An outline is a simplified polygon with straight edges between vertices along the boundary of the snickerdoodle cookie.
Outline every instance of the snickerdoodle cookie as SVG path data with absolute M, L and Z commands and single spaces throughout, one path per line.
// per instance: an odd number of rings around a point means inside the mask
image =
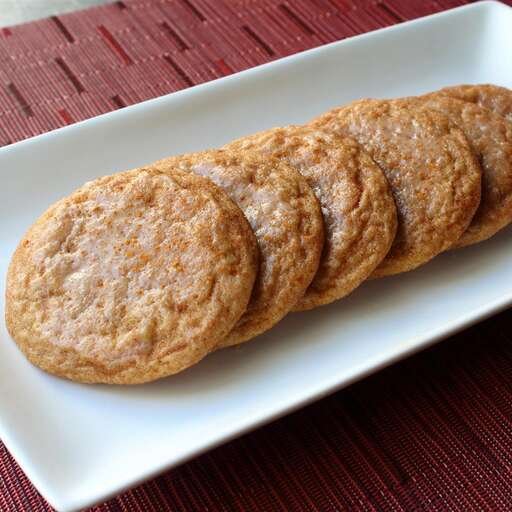
M 322 216 L 320 206 L 312 190 L 299 172 L 280 160 L 262 156 L 256 152 L 244 151 L 213 150 L 169 158 L 159 163 L 172 166 L 208 177 L 225 190 L 244 212 L 256 236 L 260 250 L 260 269 L 247 310 L 220 346 L 228 346 L 241 343 L 269 329 L 293 308 L 304 294 L 317 271 L 324 241 Z
M 479 105 L 435 93 L 414 99 L 406 99 L 398 101 L 420 101 L 422 106 L 428 109 L 437 111 L 448 117 L 457 127 L 461 129 L 468 140 L 480 163 L 482 170 L 482 183 L 481 202 L 468 228 L 456 243 L 455 247 L 467 246 L 489 238 L 512 221 L 512 123 L 501 116 Z
M 195 363 L 208 353 L 228 334 L 245 310 L 250 297 L 258 266 L 258 249 L 253 233 L 243 214 L 224 192 L 208 179 L 167 167 L 164 174 L 156 165 L 109 176 L 90 182 L 49 208 L 25 234 L 13 256 L 7 276 L 6 319 L 9 332 L 31 362 L 49 372 L 81 382 L 129 384 L 145 382 L 179 372 Z
M 396 232 L 396 208 L 386 179 L 381 170 L 353 139 L 344 138 L 305 126 L 289 126 L 272 129 L 242 138 L 228 144 L 227 148 L 239 151 L 253 149 L 267 156 L 279 158 L 297 169 L 306 179 L 320 201 L 325 225 L 325 244 L 318 271 L 306 292 L 296 306 L 296 310 L 310 309 L 342 298 L 366 280 L 388 252 Z
M 398 217 L 397 234 L 389 253 L 373 274 L 378 277 L 410 270 L 428 261 L 439 253 L 454 245 L 467 228 L 480 201 L 480 167 L 462 131 L 453 125 L 447 117 L 437 112 L 418 108 L 412 104 L 383 100 L 363 100 L 329 111 L 312 121 L 312 126 L 355 138 L 380 166 L 386 175 L 395 199 Z

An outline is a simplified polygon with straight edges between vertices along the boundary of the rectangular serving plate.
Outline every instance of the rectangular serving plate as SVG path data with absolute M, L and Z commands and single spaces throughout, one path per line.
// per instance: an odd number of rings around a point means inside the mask
M 449 252 L 411 273 L 366 283 L 345 300 L 309 313 L 292 314 L 256 342 L 214 354 L 183 374 L 147 385 L 131 387 L 85 386 L 54 378 L 31 366 L 12 343 L 2 318 L 0 333 L 0 437 L 42 495 L 59 511 L 66 512 L 89 506 L 217 445 L 347 385 L 512 304 L 512 229 L 508 229 L 489 241 L 467 249 Z M 416 94 L 450 84 L 491 82 L 511 87 L 512 9 L 496 2 L 483 2 L 338 42 L 30 139 L 0 150 L 0 215 L 1 223 L 0 268 L 2 312 L 5 274 L 11 254 L 25 230 L 49 204 L 96 176 L 145 164 L 166 155 L 221 145 L 233 138 L 276 125 L 303 122 L 331 107 L 363 96 L 383 97 Z

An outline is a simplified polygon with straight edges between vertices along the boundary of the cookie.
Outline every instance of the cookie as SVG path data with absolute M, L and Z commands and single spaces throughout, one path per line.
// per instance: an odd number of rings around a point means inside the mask
M 467 246 L 489 238 L 512 221 L 512 123 L 500 116 L 481 106 L 461 100 L 435 93 L 419 98 L 423 106 L 431 110 L 437 111 L 445 115 L 459 128 L 463 131 L 471 146 L 478 158 L 482 169 L 482 188 L 481 201 L 469 227 L 456 243 L 456 247 Z
M 220 346 L 235 345 L 246 341 L 270 328 L 289 312 L 304 294 L 317 271 L 324 240 L 322 215 L 319 204 L 313 192 L 299 172 L 277 159 L 261 157 L 257 152 L 212 150 L 171 158 L 166 164 L 209 177 L 218 185 L 222 187 L 241 208 L 253 229 L 260 248 L 260 269 L 247 310 Z
M 439 253 L 453 246 L 468 226 L 479 203 L 481 170 L 463 133 L 440 113 L 417 108 L 413 105 L 384 100 L 361 100 L 341 108 L 332 110 L 312 121 L 312 126 L 355 138 L 383 170 L 388 180 L 397 206 L 398 222 L 397 235 L 387 256 L 374 272 L 374 278 L 410 270 L 425 263 Z
M 243 214 L 224 192 L 207 179 L 167 167 L 165 174 L 153 166 L 106 177 L 90 182 L 49 208 L 28 231 L 14 253 L 7 275 L 6 321 L 9 332 L 30 361 L 48 372 L 80 382 L 128 384 L 145 382 L 179 372 L 200 360 L 228 334 L 245 310 L 258 269 L 258 248 L 252 231 Z
M 305 177 L 321 204 L 325 227 L 325 244 L 318 271 L 303 297 L 296 306 L 295 310 L 306 310 L 337 300 L 348 294 L 361 284 L 373 271 L 386 255 L 390 248 L 396 232 L 396 208 L 386 179 L 381 170 L 353 139 L 345 138 L 319 130 L 303 126 L 289 126 L 270 130 L 242 138 L 231 143 L 225 147 L 238 151 L 255 150 L 267 156 L 279 158 L 295 168 Z
M 436 93 L 445 95 L 476 104 L 482 107 L 486 108 L 507 119 L 512 122 L 512 90 L 499 86 L 488 84 L 481 84 L 477 85 L 462 85 L 443 88 Z

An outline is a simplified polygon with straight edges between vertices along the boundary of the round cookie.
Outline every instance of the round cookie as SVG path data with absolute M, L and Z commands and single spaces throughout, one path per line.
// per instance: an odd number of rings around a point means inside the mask
M 398 223 L 397 234 L 389 253 L 373 274 L 374 278 L 410 270 L 428 261 L 439 253 L 454 245 L 468 226 L 480 200 L 480 168 L 462 132 L 451 124 L 448 118 L 439 113 L 418 108 L 413 105 L 384 100 L 361 100 L 340 108 L 329 111 L 312 121 L 312 126 L 322 128 L 344 136 L 353 136 L 381 167 L 387 178 L 397 205 Z
M 512 90 L 502 87 L 490 84 L 480 84 L 478 85 L 459 85 L 440 89 L 437 93 L 473 103 L 490 110 L 501 116 L 506 118 L 512 122 Z
M 482 170 L 482 185 L 481 202 L 468 228 L 456 243 L 455 247 L 467 246 L 489 238 L 512 221 L 512 123 L 487 109 L 476 104 L 435 93 L 417 98 L 426 109 L 437 111 L 447 116 L 456 126 L 462 130 L 479 160 Z M 415 99 L 406 99 L 398 101 L 415 101 Z
M 245 137 L 228 144 L 226 148 L 238 151 L 257 150 L 264 155 L 279 158 L 295 168 L 305 177 L 321 204 L 325 227 L 325 244 L 318 271 L 303 297 L 296 306 L 295 310 L 306 310 L 337 300 L 351 292 L 369 276 L 389 251 L 396 232 L 396 208 L 386 179 L 381 170 L 353 139 L 344 138 L 305 126 L 289 126 L 269 130 Z
M 303 295 L 317 271 L 324 240 L 322 215 L 319 204 L 313 192 L 299 172 L 277 159 L 263 157 L 256 152 L 212 150 L 204 152 L 174 157 L 165 161 L 170 165 L 208 177 L 225 190 L 244 212 L 256 236 L 260 250 L 260 269 L 247 310 L 220 346 L 230 346 L 244 342 L 270 328 L 291 310 Z
M 88 183 L 47 210 L 27 232 L 13 255 L 7 275 L 6 321 L 9 332 L 30 361 L 48 372 L 80 382 L 129 384 L 146 382 L 178 372 L 197 362 L 214 348 L 233 327 L 247 307 L 258 266 L 258 248 L 252 231 L 243 214 L 224 192 L 207 179 L 174 169 L 161 170 L 154 166 L 105 177 Z

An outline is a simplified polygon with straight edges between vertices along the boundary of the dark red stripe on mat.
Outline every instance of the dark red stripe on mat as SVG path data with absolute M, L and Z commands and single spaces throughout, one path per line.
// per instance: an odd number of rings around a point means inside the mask
M 12 83 L 7 84 L 7 89 L 9 93 L 13 96 L 19 105 L 22 109 L 23 113 L 28 117 L 32 117 L 34 115 L 31 107 L 25 98 L 21 93 L 14 83 L 10 82 Z
M 72 43 L 76 40 L 67 28 L 62 22 L 59 17 L 55 16 L 53 16 L 49 19 L 51 19 L 59 30 L 63 35 L 68 42 Z
M 284 4 L 280 4 L 279 7 L 284 14 L 307 35 L 314 35 L 315 33 L 312 28 L 307 25 L 305 21 L 304 21 L 294 12 L 288 6 Z
M 111 99 L 117 109 L 126 107 L 126 104 L 119 95 L 115 95 L 111 97 Z
M 124 62 L 128 65 L 133 65 L 133 60 L 127 53 L 117 40 L 111 33 L 104 25 L 99 25 L 97 28 L 100 33 L 104 39 L 113 50 L 122 60 Z
M 162 27 L 167 34 L 175 43 L 180 51 L 183 51 L 189 48 L 187 44 L 185 42 L 169 24 L 165 21 L 164 20 L 161 24 Z
M 249 26 L 246 25 L 242 26 L 242 30 L 260 47 L 270 56 L 274 56 L 275 54 L 274 50 L 259 36 L 249 27 Z
M 388 5 L 383 2 L 379 2 L 378 1 L 377 6 L 383 10 L 393 19 L 397 22 L 402 22 L 404 21 L 403 17 L 398 14 L 392 7 Z
M 75 88 L 79 94 L 85 91 L 85 89 L 83 85 L 75 74 L 71 70 L 65 61 L 62 58 L 58 57 L 55 60 L 55 61 Z
M 193 86 L 194 84 L 190 77 L 186 74 L 184 70 L 169 56 L 171 55 L 164 55 L 163 57 L 170 65 L 185 84 L 189 86 Z

